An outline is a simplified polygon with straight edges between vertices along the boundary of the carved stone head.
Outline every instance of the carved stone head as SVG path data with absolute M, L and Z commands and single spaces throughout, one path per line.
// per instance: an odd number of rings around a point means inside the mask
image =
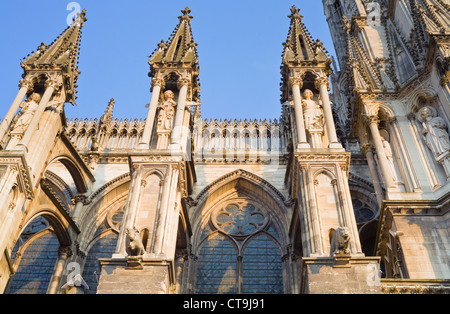
M 420 122 L 426 122 L 437 116 L 437 112 L 436 111 L 433 107 L 428 106 L 423 108 L 419 111 L 418 119 L 422 121 Z
M 165 101 L 169 101 L 174 99 L 175 95 L 174 94 L 171 90 L 167 90 L 164 94 Z
M 308 100 L 312 100 L 314 96 L 313 92 L 311 90 L 307 89 L 304 92 L 304 96 L 303 94 L 304 99 Z
M 37 93 L 32 93 L 30 97 L 28 98 L 28 102 L 33 101 L 38 104 L 39 104 L 41 100 L 41 96 Z

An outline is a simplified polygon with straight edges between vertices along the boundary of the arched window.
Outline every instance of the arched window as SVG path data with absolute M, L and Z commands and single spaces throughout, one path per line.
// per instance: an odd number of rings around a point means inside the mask
M 46 294 L 49 287 L 54 268 L 58 259 L 58 252 L 60 245 L 58 239 L 53 231 L 48 226 L 48 222 L 41 217 L 34 220 L 22 234 L 11 254 L 16 271 L 11 280 L 8 291 L 9 294 Z
M 232 242 L 222 235 L 216 235 L 209 239 L 202 248 L 199 255 L 201 257 L 198 262 L 197 279 L 197 294 L 232 294 L 236 293 L 237 267 L 236 263 L 237 259 L 237 251 Z
M 98 259 L 105 258 L 111 258 L 115 251 L 117 245 L 118 237 L 116 233 L 111 232 L 95 241 L 94 245 L 90 249 L 87 255 L 86 261 L 83 272 L 83 277 L 89 287 L 90 294 L 94 294 L 97 292 L 98 282 L 100 275 L 100 270 L 98 262 Z
M 208 222 L 203 228 L 201 232 L 203 238 L 198 255 L 196 289 L 196 294 L 222 294 L 231 293 L 260 294 L 282 294 L 284 290 L 283 280 L 282 257 L 277 229 L 269 214 L 259 204 L 240 198 L 224 204 L 212 213 Z
M 243 293 L 248 294 L 283 294 L 283 286 L 282 263 L 279 249 L 273 240 L 268 236 L 260 233 L 256 238 L 252 239 L 248 246 L 245 248 L 243 258 Z

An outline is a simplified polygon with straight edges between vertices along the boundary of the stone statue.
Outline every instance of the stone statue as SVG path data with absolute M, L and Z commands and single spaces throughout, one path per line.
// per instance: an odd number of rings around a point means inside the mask
M 94 136 L 92 136 L 91 139 L 92 143 L 90 149 L 93 152 L 97 152 L 99 149 L 98 139 Z
M 391 172 L 392 178 L 395 182 L 403 183 L 397 178 L 397 174 L 394 161 L 394 156 L 391 143 L 389 141 L 389 136 L 387 132 L 388 131 L 382 130 L 380 132 L 383 146 L 387 161 L 388 161 Z
M 20 105 L 21 109 L 22 107 L 20 115 L 18 116 L 17 120 L 13 129 L 13 131 L 24 131 L 31 122 L 41 100 L 41 96 L 37 93 L 33 93 L 27 98 L 25 102 L 24 102 Z
M 142 241 L 140 237 L 140 233 L 138 230 L 134 229 L 127 229 L 126 232 L 128 238 L 127 253 L 129 256 L 134 257 L 141 256 L 145 254 L 145 248 Z
M 319 104 L 313 100 L 314 95 L 311 90 L 307 89 L 304 93 L 303 100 L 302 102 L 303 106 L 305 125 L 306 129 L 310 131 L 313 130 L 323 130 L 323 126 L 322 122 L 323 118 L 323 112 Z
M 350 242 L 350 232 L 349 228 L 345 227 L 340 227 L 336 230 L 331 228 L 329 235 L 331 248 L 330 246 L 330 256 L 334 256 L 337 254 L 346 254 L 346 255 L 350 254 L 349 246 Z
M 169 90 L 164 93 L 164 97 L 165 101 L 159 106 L 160 110 L 158 118 L 157 130 L 160 131 L 168 131 L 172 130 L 175 113 L 176 102 L 173 100 L 175 95 L 172 91 Z
M 418 119 L 422 124 L 423 128 L 422 132 L 425 142 L 428 147 L 433 153 L 436 159 L 450 150 L 450 143 L 447 125 L 443 118 L 439 117 L 435 108 L 428 106 L 420 110 Z

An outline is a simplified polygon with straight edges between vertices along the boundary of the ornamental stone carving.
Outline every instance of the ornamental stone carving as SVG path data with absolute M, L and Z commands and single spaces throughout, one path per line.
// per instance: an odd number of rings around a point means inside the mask
M 138 230 L 134 229 L 127 229 L 126 231 L 128 243 L 127 246 L 127 254 L 132 257 L 142 256 L 145 254 L 145 250 L 144 246 L 140 237 L 140 233 Z
M 191 84 L 191 80 L 187 78 L 180 78 L 177 83 L 178 90 L 179 89 L 180 89 L 184 86 L 189 86 Z
M 437 111 L 433 107 L 427 106 L 420 110 L 418 114 L 418 119 L 422 124 L 422 132 L 423 138 L 427 146 L 436 158 L 446 153 L 450 150 L 450 143 L 448 131 L 448 127 L 444 119 L 438 116 Z
M 154 86 L 160 86 L 158 87 L 164 88 L 165 86 L 165 81 L 163 79 L 153 78 L 152 83 L 152 88 L 156 87 Z
M 303 86 L 303 79 L 301 78 L 295 77 L 291 77 L 289 81 L 290 81 L 291 86 L 293 86 L 298 85 L 301 89 Z
M 172 130 L 175 113 L 176 102 L 173 100 L 175 95 L 174 94 L 171 90 L 169 90 L 164 93 L 164 97 L 165 101 L 159 106 L 160 110 L 158 118 L 157 129 L 159 131 L 170 131 Z
M 346 255 L 350 254 L 349 246 L 351 237 L 350 234 L 350 229 L 346 227 L 338 227 L 340 228 L 330 230 L 330 242 L 331 246 L 330 249 L 330 256 L 334 256 L 338 254 L 340 255 L 344 254 Z
M 24 132 L 28 126 L 31 122 L 38 108 L 39 104 L 41 100 L 41 96 L 37 93 L 33 93 L 27 98 L 25 102 L 23 102 L 20 106 L 22 109 L 19 116 L 16 121 L 13 131 L 20 132 Z
M 312 131 L 316 131 L 318 130 L 323 131 L 323 111 L 320 105 L 315 101 L 313 99 L 314 94 L 310 89 L 305 90 L 302 102 L 304 114 L 305 126 L 307 130 Z
M 315 81 L 315 88 L 318 90 L 320 90 L 320 87 L 324 85 L 327 87 L 328 91 L 330 91 L 331 90 L 330 85 L 329 79 L 326 77 L 318 77 Z

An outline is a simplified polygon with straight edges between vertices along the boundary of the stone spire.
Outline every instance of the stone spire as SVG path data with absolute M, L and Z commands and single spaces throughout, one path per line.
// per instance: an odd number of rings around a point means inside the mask
M 113 97 L 109 102 L 106 110 L 104 115 L 101 117 L 100 121 L 100 125 L 107 124 L 112 121 L 113 117 L 113 112 L 115 103 L 115 99 Z
M 303 17 L 299 12 L 301 11 L 294 5 L 291 9 L 291 13 L 288 17 L 290 18 L 290 27 L 286 41 L 283 45 L 284 47 L 282 58 L 281 75 L 282 73 L 281 93 L 281 102 L 283 103 L 289 100 L 291 82 L 291 78 L 296 77 L 300 77 L 304 81 L 304 76 L 307 72 L 320 73 L 325 77 L 332 73 L 331 67 L 332 61 L 322 43 L 319 39 L 315 40 L 310 34 L 307 28 L 303 22 Z M 314 81 L 309 81 L 310 85 L 314 85 Z
M 446 34 L 450 33 L 450 24 L 449 20 L 450 16 L 449 9 L 450 9 L 450 5 L 440 0 L 415 0 L 411 2 L 414 12 L 416 16 L 422 23 L 425 27 L 428 33 L 434 35 Z
M 290 28 L 287 40 L 284 44 L 283 61 L 286 63 L 298 64 L 305 61 L 317 63 L 322 62 L 327 62 L 329 59 L 323 46 L 319 39 L 314 40 L 307 29 L 302 20 L 303 16 L 299 13 L 301 9 L 297 9 L 295 5 L 291 9 L 291 14 L 288 16 L 291 20 Z
M 379 92 L 385 89 L 385 86 L 379 70 L 376 63 L 372 62 L 365 47 L 353 31 L 351 25 L 351 21 L 344 16 L 342 27 L 344 30 L 346 35 L 347 63 L 347 69 L 349 77 L 353 79 L 352 87 L 360 91 L 377 91 Z
M 200 103 L 199 64 L 198 59 L 197 46 L 192 35 L 191 22 L 193 18 L 190 14 L 191 10 L 187 7 L 181 11 L 183 15 L 178 17 L 179 23 L 168 40 L 167 42 L 161 41 L 157 48 L 150 57 L 149 63 L 150 67 L 150 77 L 156 78 L 162 75 L 166 76 L 166 73 L 190 73 L 189 75 L 191 82 L 188 93 L 188 98 L 193 101 Z
M 193 17 L 189 15 L 191 11 L 187 6 L 186 9 L 181 11 L 183 15 L 179 17 L 180 22 L 167 42 L 161 41 L 158 47 L 152 55 L 149 62 L 152 67 L 162 63 L 173 64 L 181 63 L 181 64 L 189 66 L 198 65 L 197 45 L 194 41 L 191 29 L 191 20 Z
M 38 47 L 36 52 L 33 52 L 25 58 L 20 64 L 26 73 L 33 72 L 60 72 L 63 77 L 63 82 L 66 93 L 66 101 L 75 104 L 76 96 L 77 80 L 80 73 L 78 70 L 78 59 L 79 49 L 82 33 L 82 28 L 87 20 L 86 15 L 86 10 L 82 10 L 73 21 L 71 25 L 63 31 L 57 39 L 49 45 L 43 43 Z

